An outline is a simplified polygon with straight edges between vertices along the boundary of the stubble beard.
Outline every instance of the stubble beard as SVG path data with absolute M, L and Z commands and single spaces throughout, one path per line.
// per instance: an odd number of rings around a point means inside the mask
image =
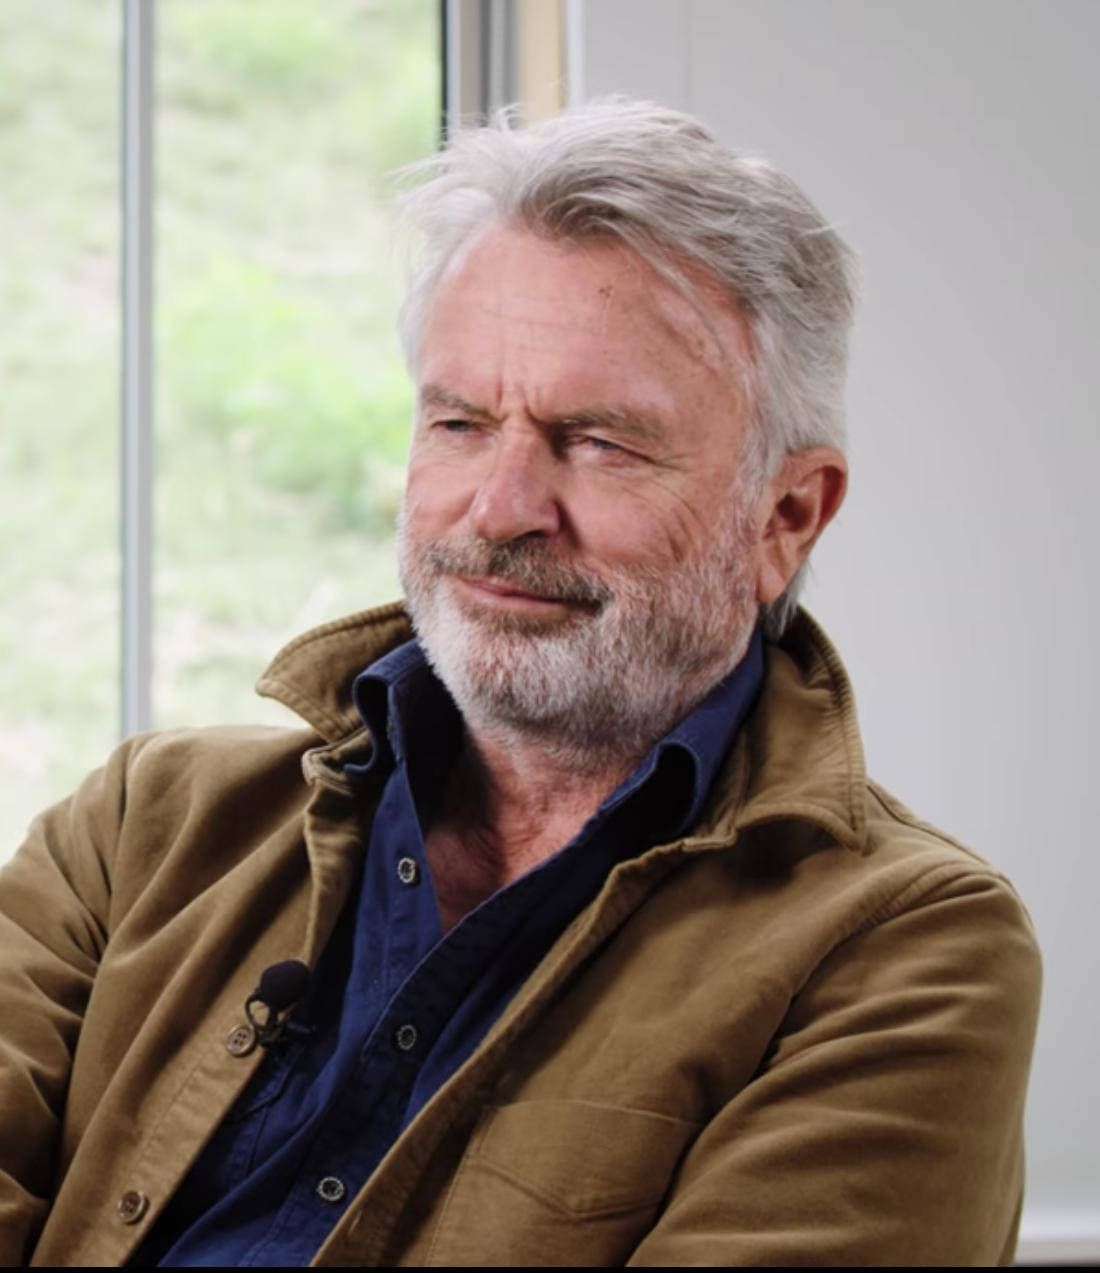
M 413 544 L 402 516 L 398 530 L 400 571 L 411 618 L 427 657 L 469 725 L 501 740 L 518 735 L 537 740 L 559 765 L 578 773 L 635 762 L 730 672 L 744 654 L 757 619 L 751 564 L 752 530 L 746 511 L 748 500 L 734 500 L 705 555 L 667 568 L 602 569 L 599 574 L 561 559 L 542 540 L 531 538 L 496 544 L 474 538 Z M 448 575 L 498 579 L 538 595 L 563 600 L 571 611 L 565 618 L 491 613 L 458 597 Z

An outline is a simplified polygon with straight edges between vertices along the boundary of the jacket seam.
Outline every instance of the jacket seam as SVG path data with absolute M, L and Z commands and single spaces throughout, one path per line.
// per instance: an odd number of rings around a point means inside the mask
M 905 810 L 901 804 L 895 801 L 875 782 L 869 780 L 868 789 L 885 815 L 897 823 L 919 832 L 926 834 L 941 844 L 965 853 L 976 865 L 988 867 L 995 875 L 1000 875 L 980 854 Z
M 202 1064 L 209 1041 L 204 1035 L 196 1048 L 194 1058 L 171 1095 L 167 1097 L 163 1108 L 134 1152 L 130 1167 L 125 1167 L 125 1159 L 119 1164 L 123 1168 L 119 1176 L 132 1175 L 135 1184 L 139 1187 L 147 1186 L 142 1174 L 159 1131 L 176 1107 L 183 1093 Z M 171 1199 L 171 1195 L 154 1200 L 144 1224 L 132 1227 L 128 1233 L 120 1235 L 123 1239 L 122 1252 L 123 1258 L 127 1258 L 151 1229 Z M 196 1152 L 196 1156 L 201 1150 L 201 1146 Z
M 478 1168 L 502 1180 L 515 1189 L 534 1199 L 556 1215 L 569 1220 L 578 1221 L 623 1215 L 654 1208 L 668 1190 L 668 1180 L 664 1181 L 659 1190 L 655 1190 L 654 1195 L 637 1200 L 610 1203 L 604 1206 L 577 1208 L 571 1206 L 529 1181 L 488 1159 L 478 1158 L 477 1163 Z
M 944 882 L 959 884 L 981 880 L 1002 883 L 1001 877 L 991 868 L 981 870 L 949 863 L 931 865 L 868 913 L 863 922 L 854 928 L 848 939 L 862 935 L 904 913 L 910 913 L 919 906 L 927 902 L 931 894 Z
M 463 1179 L 474 1156 L 474 1146 L 479 1143 L 486 1130 L 483 1126 L 471 1136 L 470 1140 L 449 1185 L 434 1228 L 424 1262 L 427 1267 L 433 1265 L 437 1248 L 459 1184 Z M 483 1110 L 482 1118 L 486 1117 Z

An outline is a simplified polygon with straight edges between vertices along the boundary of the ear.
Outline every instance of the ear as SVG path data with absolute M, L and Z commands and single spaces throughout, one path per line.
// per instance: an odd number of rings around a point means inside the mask
M 757 601 L 763 605 L 777 599 L 806 559 L 814 543 L 841 505 L 847 488 L 847 464 L 842 454 L 832 448 L 820 447 L 789 454 L 766 486 L 758 505 L 758 524 L 761 528 L 758 544 Z

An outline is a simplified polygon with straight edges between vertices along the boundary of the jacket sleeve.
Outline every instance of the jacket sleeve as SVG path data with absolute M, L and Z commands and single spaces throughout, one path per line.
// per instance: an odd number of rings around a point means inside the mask
M 827 957 L 797 995 L 757 1075 L 707 1126 L 683 1159 L 659 1220 L 629 1261 L 637 1265 L 951 1265 L 1011 1263 L 1022 1191 L 1022 1113 L 1037 1012 L 1040 968 L 1030 924 L 1012 890 L 995 874 L 955 870 L 949 880 L 925 881 Z
M 108 927 L 111 863 L 123 811 L 124 773 L 130 744 L 123 745 L 104 768 L 92 774 L 72 797 L 49 809 L 32 824 L 26 842 L 0 873 L 0 1222 L 0 1264 L 22 1264 L 48 1211 L 53 1188 L 58 1138 L 74 1052 Z

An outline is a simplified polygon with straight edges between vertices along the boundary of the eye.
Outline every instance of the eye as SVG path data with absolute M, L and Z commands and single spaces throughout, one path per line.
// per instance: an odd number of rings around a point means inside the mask
M 478 426 L 472 421 L 461 418 L 447 418 L 432 422 L 431 428 L 452 435 L 460 435 L 471 432 Z
M 612 458 L 629 456 L 631 452 L 625 447 L 620 444 L 598 434 L 584 433 L 572 434 L 568 440 L 568 445 L 582 455 Z

